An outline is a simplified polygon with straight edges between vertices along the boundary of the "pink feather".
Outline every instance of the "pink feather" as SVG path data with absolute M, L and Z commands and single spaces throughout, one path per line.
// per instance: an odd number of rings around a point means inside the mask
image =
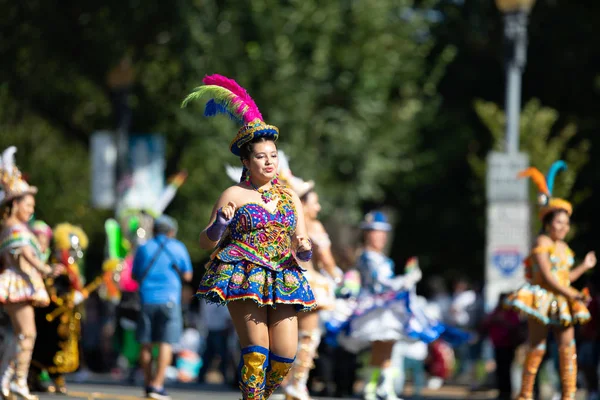
M 243 113 L 243 118 L 246 123 L 252 122 L 256 119 L 263 121 L 263 118 L 257 106 L 254 101 L 244 88 L 242 87 L 234 80 L 218 74 L 214 74 L 212 75 L 208 75 L 204 77 L 203 82 L 206 85 L 213 85 L 222 87 L 232 92 L 235 96 L 233 99 L 233 104 L 239 104 L 237 111 L 238 115 Z M 244 113 L 244 108 L 248 108 Z

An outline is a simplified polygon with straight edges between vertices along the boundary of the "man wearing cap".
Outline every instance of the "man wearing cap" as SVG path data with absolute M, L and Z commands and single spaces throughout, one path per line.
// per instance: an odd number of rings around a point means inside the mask
M 154 221 L 154 237 L 138 248 L 134 258 L 132 274 L 134 278 L 139 284 L 139 290 L 142 308 L 137 330 L 137 339 L 142 346 L 140 358 L 140 362 L 144 373 L 146 396 L 153 399 L 166 400 L 170 399 L 164 388 L 165 373 L 172 360 L 172 344 L 177 343 L 181 335 L 183 326 L 181 306 L 182 281 L 189 282 L 192 278 L 192 268 L 189 254 L 184 244 L 175 238 L 177 231 L 177 223 L 173 218 L 163 215 Z M 152 345 L 158 345 L 159 349 L 156 373 L 152 375 Z

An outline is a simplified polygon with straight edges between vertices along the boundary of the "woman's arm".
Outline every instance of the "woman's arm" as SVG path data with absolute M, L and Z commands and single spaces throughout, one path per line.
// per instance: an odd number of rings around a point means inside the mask
M 595 252 L 588 252 L 583 262 L 576 267 L 571 270 L 569 276 L 570 282 L 574 282 L 580 278 L 584 273 L 591 269 L 595 267 L 596 263 L 596 257 Z
M 303 205 L 296 193 L 290 191 L 286 191 L 291 195 L 296 212 L 296 220 L 297 218 L 295 233 L 295 238 L 294 236 L 292 245 L 295 250 L 297 256 L 300 260 L 305 262 L 309 261 L 312 256 L 312 246 L 307 234 L 307 230 L 304 216 Z
M 370 276 L 374 282 L 378 283 L 387 288 L 398 291 L 412 288 L 421 278 L 421 272 L 419 268 L 417 268 L 406 274 L 400 275 L 389 275 L 387 266 L 384 268 L 381 267 L 381 261 L 385 260 L 375 256 L 371 253 L 367 252 L 362 254 L 359 267 L 365 275 Z
M 333 279 L 341 279 L 343 275 L 341 271 L 337 266 L 331 250 L 331 245 L 323 246 L 318 242 L 313 241 L 313 247 L 316 243 L 317 262 L 318 261 L 320 267 L 324 269 Z M 327 235 L 324 227 L 320 221 L 316 221 L 313 223 L 318 235 Z
M 549 252 L 546 250 L 535 252 L 533 256 L 536 262 L 539 267 L 542 278 L 549 287 L 554 291 L 570 299 L 574 299 L 578 298 L 578 292 L 571 288 L 561 285 L 551 273 L 551 265 Z M 536 242 L 536 248 L 548 248 L 554 246 L 553 242 L 549 237 L 543 236 L 539 236 Z
M 49 275 L 53 272 L 53 268 L 41 261 L 35 254 L 33 249 L 29 246 L 25 246 L 21 248 L 21 256 L 24 257 L 27 262 L 43 274 L 44 276 Z
M 234 214 L 237 207 L 236 203 L 234 201 L 237 188 L 238 187 L 234 186 L 225 190 L 218 199 L 212 211 L 209 223 L 201 233 L 199 239 L 200 247 L 206 250 L 212 250 L 218 243 L 224 231 Z

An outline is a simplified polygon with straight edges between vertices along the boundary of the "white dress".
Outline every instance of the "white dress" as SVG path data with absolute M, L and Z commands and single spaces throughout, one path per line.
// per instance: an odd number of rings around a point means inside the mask
M 409 289 L 413 287 L 420 277 L 420 270 L 404 275 L 394 276 L 394 262 L 384 255 L 373 251 L 366 250 L 360 256 L 357 265 L 361 280 L 361 290 L 358 297 L 355 301 L 352 314 L 348 318 L 344 331 L 338 336 L 338 342 L 348 351 L 357 352 L 369 347 L 372 342 L 379 341 L 396 341 L 404 337 L 406 328 L 411 316 L 408 306 L 409 296 Z

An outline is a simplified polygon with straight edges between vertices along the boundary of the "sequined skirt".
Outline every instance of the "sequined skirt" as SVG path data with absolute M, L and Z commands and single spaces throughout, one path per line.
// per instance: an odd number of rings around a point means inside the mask
M 525 283 L 521 288 L 510 294 L 506 300 L 504 305 L 513 308 L 529 317 L 534 318 L 545 325 L 553 325 L 570 326 L 576 324 L 584 324 L 588 322 L 591 317 L 587 308 L 583 302 L 579 301 L 572 301 L 561 295 L 555 293 L 535 284 Z
M 275 308 L 278 304 L 292 304 L 299 311 L 309 311 L 317 307 L 317 303 L 312 290 L 300 267 L 292 267 L 276 271 L 252 263 L 246 260 L 242 260 L 226 263 L 214 258 L 207 266 L 207 270 L 201 281 L 196 295 L 204 298 L 210 302 L 225 305 L 231 301 L 242 300 L 253 300 L 260 306 L 271 306 Z
M 30 302 L 37 307 L 44 307 L 50 304 L 50 300 L 43 279 L 40 273 L 32 267 L 26 266 L 22 268 L 18 266 L 7 266 L 0 274 L 0 304 L 13 303 Z

